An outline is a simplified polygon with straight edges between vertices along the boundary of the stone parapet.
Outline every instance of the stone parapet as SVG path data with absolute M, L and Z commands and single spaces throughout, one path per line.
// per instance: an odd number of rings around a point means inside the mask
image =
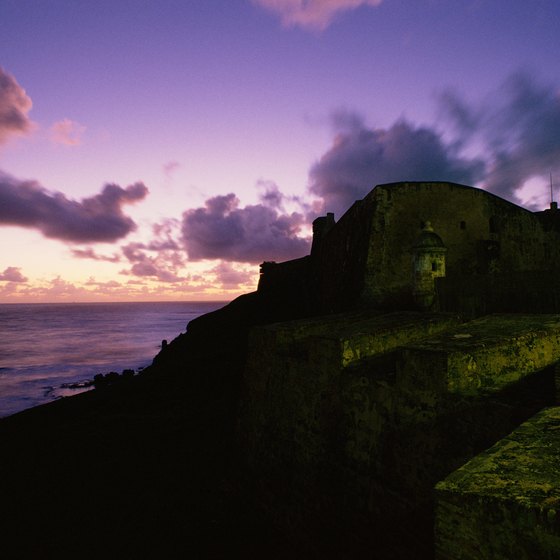
M 362 311 L 263 326 L 252 330 L 240 404 L 238 434 L 243 460 L 262 484 L 261 490 L 290 518 L 296 513 L 309 520 L 328 511 L 350 523 L 380 523 L 394 531 L 408 516 L 429 515 L 434 484 L 495 442 L 539 410 L 554 403 L 553 365 L 560 359 L 560 315 L 494 315 L 464 324 L 455 314 L 403 312 Z
M 251 334 L 240 415 L 249 461 L 260 455 L 268 457 L 278 454 L 289 456 L 291 461 L 308 463 L 312 458 L 322 454 L 320 440 L 333 429 L 329 427 L 335 417 L 340 416 L 341 378 L 349 367 L 376 356 L 388 354 L 399 346 L 457 326 L 461 320 L 456 314 L 425 314 L 414 312 L 383 313 L 363 311 L 284 323 L 256 328 Z M 274 440 L 274 451 L 267 449 Z M 349 373 L 349 380 L 356 376 Z
M 480 454 L 436 485 L 436 559 L 441 560 L 549 560 L 560 558 L 560 407 L 544 409 L 488 450 Z
M 560 315 L 541 315 L 499 314 L 486 316 L 417 343 L 406 345 L 401 352 L 400 365 L 397 370 L 397 384 L 403 389 L 416 392 L 449 393 L 472 395 L 496 392 L 530 374 L 560 360 Z

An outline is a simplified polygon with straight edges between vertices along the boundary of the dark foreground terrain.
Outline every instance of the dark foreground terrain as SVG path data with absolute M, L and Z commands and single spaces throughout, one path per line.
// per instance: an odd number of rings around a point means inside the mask
M 187 558 L 225 558 L 234 553 L 250 557 L 282 555 L 288 545 L 257 515 L 254 504 L 234 466 L 233 439 L 235 424 L 235 400 L 244 348 L 244 330 L 240 330 L 216 349 L 215 345 L 227 328 L 214 327 L 215 339 L 208 336 L 190 345 L 185 335 L 166 362 L 137 377 L 119 382 L 107 387 L 25 411 L 0 421 L 0 558 Z
M 259 521 L 248 496 L 240 495 L 240 484 L 232 472 L 230 404 L 219 394 L 208 400 L 189 394 L 189 383 L 168 381 L 164 386 L 151 380 L 136 379 L 124 385 L 67 399 L 13 416 L 0 422 L 2 453 L 0 474 L 2 558 L 56 558 L 73 556 L 77 558 L 140 558 L 191 557 L 227 557 L 232 550 L 255 558 L 264 550 L 276 550 L 280 544 L 271 529 Z
M 375 547 L 375 527 L 366 542 L 355 540 L 353 528 L 321 517 L 302 523 L 295 519 L 289 532 L 274 522 L 274 504 L 263 504 L 250 477 L 243 472 L 235 443 L 237 397 L 246 350 L 247 333 L 249 326 L 300 314 L 282 302 L 264 308 L 252 293 L 220 312 L 195 320 L 188 332 L 171 343 L 144 374 L 107 387 L 32 409 L 0 421 L 0 514 L 0 558 L 236 558 L 422 558 L 431 556 L 431 516 L 425 516 L 392 535 L 383 530 L 383 546 Z

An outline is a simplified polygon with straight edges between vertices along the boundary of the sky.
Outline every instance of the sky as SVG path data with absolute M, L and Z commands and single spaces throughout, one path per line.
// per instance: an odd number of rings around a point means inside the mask
M 311 220 L 328 211 L 338 219 L 355 200 L 362 198 L 377 184 L 399 181 L 452 181 L 482 188 L 532 210 L 546 209 L 550 201 L 550 182 L 560 187 L 560 33 L 560 3 L 556 0 L 139 0 L 0 0 L 0 303 L 101 301 L 227 300 L 256 288 L 260 262 L 289 260 L 309 253 Z

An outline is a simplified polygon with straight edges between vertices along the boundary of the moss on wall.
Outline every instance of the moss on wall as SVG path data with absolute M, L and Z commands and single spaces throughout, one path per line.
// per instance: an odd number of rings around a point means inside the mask
M 436 486 L 436 557 L 441 560 L 509 560 L 556 559 L 560 557 L 560 407 L 546 409 L 529 420 L 507 437 L 457 470 Z
M 327 511 L 357 523 L 383 523 L 394 528 L 415 511 L 428 511 L 434 483 L 499 439 L 553 398 L 552 370 L 536 371 L 558 359 L 560 320 L 558 316 L 491 316 L 462 325 L 459 317 L 447 314 L 425 314 L 409 312 L 381 314 L 364 311 L 260 327 L 253 331 L 241 405 L 239 430 L 245 460 L 264 482 L 268 496 L 275 496 L 277 509 L 310 519 Z
M 395 528 L 411 515 L 428 516 L 433 485 L 475 454 L 488 447 L 555 398 L 550 365 L 560 359 L 560 315 L 495 315 L 461 325 L 457 317 L 432 314 L 381 313 L 415 308 L 412 249 L 424 223 L 430 221 L 446 248 L 446 278 L 437 278 L 434 307 L 472 318 L 494 312 L 548 313 L 560 310 L 560 282 L 552 264 L 560 262 L 560 230 L 534 214 L 482 190 L 451 183 L 422 182 L 381 185 L 352 207 L 323 237 L 308 259 L 273 266 L 269 284 L 265 275 L 258 292 L 289 295 L 307 314 L 344 313 L 263 327 L 252 331 L 240 407 L 238 432 L 247 464 L 260 474 L 268 497 L 275 496 L 291 520 L 307 515 L 308 520 L 328 510 L 336 512 L 338 521 Z M 384 529 L 374 533 L 383 538 Z
M 523 377 L 560 359 L 560 315 L 539 315 L 497 314 L 483 317 L 414 345 L 407 345 L 403 350 L 402 365 L 397 376 L 401 388 L 417 393 L 421 391 L 469 394 L 495 392 Z

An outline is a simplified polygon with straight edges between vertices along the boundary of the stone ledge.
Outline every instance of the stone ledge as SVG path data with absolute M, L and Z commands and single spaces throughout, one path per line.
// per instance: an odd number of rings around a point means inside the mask
M 560 359 L 560 315 L 514 315 L 498 314 L 483 317 L 419 342 L 406 345 L 402 350 L 397 376 L 398 384 L 413 390 L 470 394 L 498 391 L 527 375 L 544 368 Z
M 450 313 L 430 313 L 408 312 L 381 313 L 377 311 L 360 311 L 276 324 L 260 327 L 251 333 L 253 343 L 267 346 L 275 353 L 300 354 L 298 347 L 304 347 L 310 363 L 328 361 L 332 365 L 344 367 L 368 357 L 391 351 L 400 346 L 428 337 L 433 336 L 445 330 L 454 328 L 461 323 L 459 315 Z
M 480 454 L 436 485 L 436 559 L 441 560 L 505 560 L 560 559 L 560 406 L 543 410 L 488 450 Z

